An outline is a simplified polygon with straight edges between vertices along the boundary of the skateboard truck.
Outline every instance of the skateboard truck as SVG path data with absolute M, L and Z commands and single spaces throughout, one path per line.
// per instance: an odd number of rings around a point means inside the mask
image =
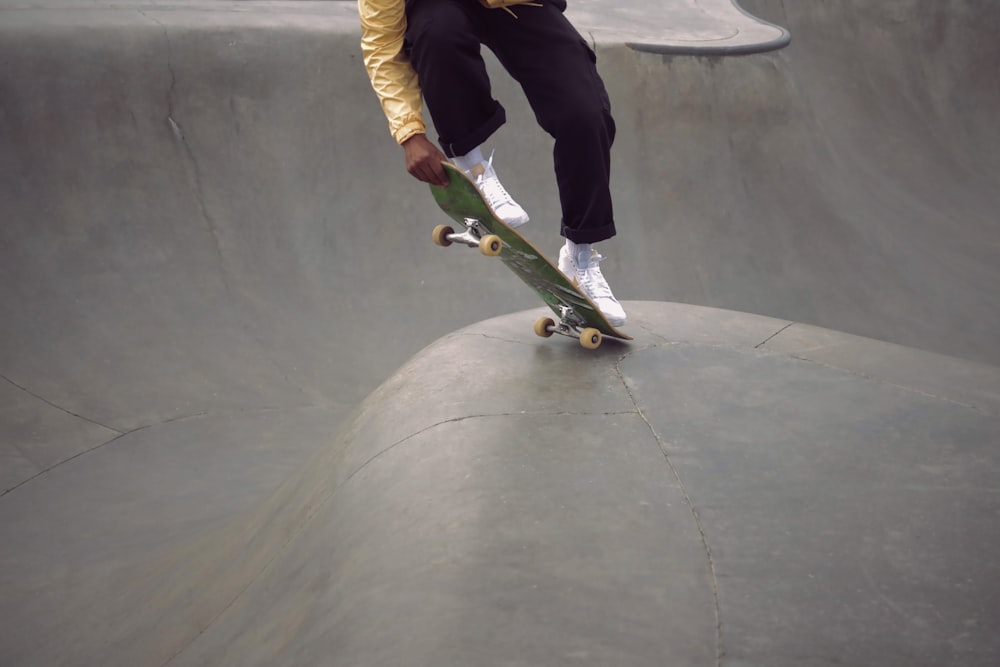
M 600 346 L 604 336 L 596 328 L 584 327 L 586 323 L 571 306 L 563 304 L 559 306 L 560 322 L 555 322 L 551 317 L 541 317 L 535 322 L 534 331 L 538 336 L 549 337 L 553 334 L 557 334 L 578 339 L 582 346 L 589 349 L 595 349 Z
M 454 243 L 460 243 L 474 248 L 478 248 L 483 255 L 490 256 L 498 256 L 503 248 L 502 240 L 498 236 L 488 233 L 478 219 L 467 217 L 462 221 L 466 228 L 464 232 L 456 233 L 452 227 L 447 225 L 437 225 L 433 231 L 433 240 L 436 245 L 446 247 Z
M 534 326 L 534 331 L 538 336 L 547 337 L 556 334 L 578 339 L 582 346 L 589 349 L 595 349 L 600 346 L 604 336 L 598 329 L 586 326 L 586 319 L 580 316 L 572 306 L 563 303 L 558 306 L 559 323 L 549 317 L 543 317 L 537 320 Z M 432 237 L 435 244 L 446 247 L 456 243 L 479 249 L 482 254 L 488 256 L 499 256 L 504 244 L 498 235 L 492 234 L 477 218 L 465 217 L 461 220 L 466 230 L 457 233 L 450 225 L 439 225 L 434 228 Z

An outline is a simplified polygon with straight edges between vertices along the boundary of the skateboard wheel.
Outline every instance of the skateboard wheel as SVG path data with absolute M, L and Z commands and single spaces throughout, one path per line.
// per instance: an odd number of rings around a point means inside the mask
M 482 238 L 479 243 L 479 247 L 482 254 L 488 256 L 498 256 L 500 253 L 503 246 L 502 241 L 498 236 L 490 234 L 483 237 Z
M 552 336 L 555 325 L 554 320 L 548 317 L 543 317 L 536 320 L 534 327 L 534 333 L 538 336 L 546 338 Z
M 438 225 L 433 229 L 432 236 L 433 242 L 438 245 L 444 247 L 450 246 L 452 243 L 448 236 L 454 233 L 453 228 L 447 225 Z
M 580 342 L 583 347 L 589 349 L 597 349 L 601 344 L 603 337 L 599 330 L 592 328 L 585 328 L 580 335 Z

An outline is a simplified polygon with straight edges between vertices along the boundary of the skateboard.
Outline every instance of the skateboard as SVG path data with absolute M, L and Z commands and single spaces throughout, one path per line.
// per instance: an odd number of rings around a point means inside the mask
M 450 182 L 446 187 L 430 186 L 433 195 L 440 208 L 460 226 L 458 233 L 451 225 L 439 225 L 433 229 L 433 242 L 444 247 L 457 243 L 477 248 L 486 256 L 497 257 L 540 296 L 558 318 L 542 317 L 535 322 L 534 333 L 545 338 L 555 334 L 577 338 L 582 346 L 589 349 L 597 349 L 605 336 L 626 340 L 632 339 L 611 325 L 590 299 L 536 248 L 520 234 L 496 217 L 471 179 L 457 167 L 445 161 L 444 166 Z

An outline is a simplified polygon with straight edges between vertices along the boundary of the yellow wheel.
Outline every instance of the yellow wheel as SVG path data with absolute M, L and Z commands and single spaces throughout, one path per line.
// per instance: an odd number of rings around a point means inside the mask
M 554 320 L 548 317 L 544 317 L 537 319 L 534 325 L 534 331 L 537 336 L 548 338 L 553 334 L 552 328 L 556 326 Z
M 603 337 L 599 330 L 592 328 L 585 328 L 580 335 L 580 342 L 583 347 L 589 349 L 597 349 L 601 344 Z
M 432 234 L 433 242 L 438 245 L 444 247 L 450 246 L 452 243 L 447 237 L 454 232 L 453 228 L 447 225 L 439 225 L 434 228 Z
M 502 241 L 498 236 L 490 234 L 485 236 L 480 240 L 479 247 L 482 254 L 488 256 L 498 256 L 500 253 L 503 246 Z

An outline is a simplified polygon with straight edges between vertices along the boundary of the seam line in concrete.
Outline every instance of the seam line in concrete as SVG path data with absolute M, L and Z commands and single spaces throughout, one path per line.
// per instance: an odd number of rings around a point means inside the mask
M 754 349 L 760 349 L 767 345 L 769 342 L 783 333 L 796 324 L 796 322 L 789 322 L 784 326 L 774 333 L 758 344 L 754 346 Z
M 716 667 L 721 667 L 725 653 L 723 641 L 722 617 L 716 568 L 714 559 L 700 515 L 677 469 L 671 460 L 665 443 L 640 406 L 621 369 L 622 362 L 637 352 L 659 346 L 654 345 L 644 347 L 627 353 L 621 356 L 616 363 L 615 368 L 621 382 L 627 394 L 635 407 L 635 411 L 646 426 L 657 444 L 667 466 L 677 483 L 685 502 L 689 508 L 699 535 L 702 546 L 706 555 L 714 603 L 716 642 Z

